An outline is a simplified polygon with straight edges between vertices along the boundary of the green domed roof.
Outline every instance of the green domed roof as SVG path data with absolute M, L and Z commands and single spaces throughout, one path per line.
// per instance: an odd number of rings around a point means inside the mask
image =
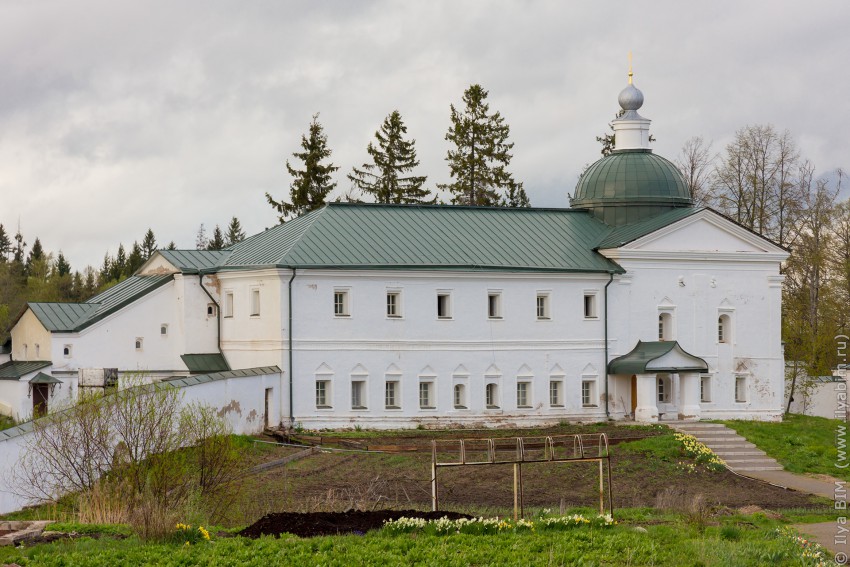
M 616 226 L 632 223 L 677 207 L 689 207 L 693 205 L 692 198 L 681 174 L 672 162 L 645 149 L 618 150 L 594 163 L 582 175 L 571 203 L 571 207 L 588 209 L 609 225 Z

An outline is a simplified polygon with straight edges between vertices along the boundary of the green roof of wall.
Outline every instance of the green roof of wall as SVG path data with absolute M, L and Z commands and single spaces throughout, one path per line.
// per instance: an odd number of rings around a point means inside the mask
M 189 371 L 194 373 L 199 372 L 217 372 L 231 370 L 223 354 L 219 353 L 204 353 L 202 354 L 187 354 L 181 355 L 181 358 L 186 365 Z
M 596 247 L 597 249 L 614 248 L 622 246 L 703 210 L 703 208 L 682 207 L 674 209 L 635 223 L 617 227 L 612 227 Z
M 158 251 L 166 260 L 184 273 L 197 273 L 200 271 L 211 269 L 223 264 L 231 253 L 230 249 L 211 251 L 203 250 L 160 250 Z
M 185 377 L 177 377 L 169 379 L 164 382 L 175 387 L 185 387 L 232 378 L 248 377 L 275 374 L 282 372 L 278 366 L 269 366 L 267 367 L 261 367 L 245 369 L 231 370 L 201 375 L 196 375 Z
M 76 332 L 117 311 L 141 297 L 174 279 L 172 274 L 158 275 L 132 276 L 83 303 L 63 303 L 31 302 L 26 304 L 49 332 Z
M 221 269 L 241 269 L 260 266 L 367 269 L 487 270 L 510 271 L 598 272 L 622 272 L 621 268 L 592 249 L 610 228 L 585 212 L 567 209 L 509 209 L 503 208 L 333 203 L 237 243 Z
M 0 365 L 0 379 L 9 380 L 17 380 L 26 375 L 35 372 L 51 365 L 52 361 L 10 361 Z

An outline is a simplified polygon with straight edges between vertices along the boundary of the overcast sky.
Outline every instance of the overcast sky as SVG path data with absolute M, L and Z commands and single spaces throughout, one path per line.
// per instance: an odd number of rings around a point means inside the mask
M 105 251 L 114 254 L 120 241 L 129 246 L 151 226 L 161 246 L 173 239 L 180 248 L 192 248 L 199 225 L 225 225 L 236 214 L 249 235 L 276 224 L 276 216 L 263 195 L 288 196 L 289 177 L 283 163 L 297 147 L 313 113 L 319 112 L 338 171 L 338 194 L 351 187 L 344 174 L 367 159 L 366 146 L 386 114 L 398 108 L 416 145 L 429 186 L 450 181 L 446 159 L 449 104 L 459 105 L 464 89 L 477 82 L 489 91 L 490 107 L 505 116 L 515 146 L 510 171 L 523 183 L 534 206 L 567 206 L 582 168 L 600 157 L 595 136 L 604 133 L 617 108 L 617 94 L 627 83 L 627 52 L 634 53 L 635 83 L 646 95 L 642 115 L 653 120 L 654 152 L 674 160 L 685 140 L 698 134 L 712 141 L 719 152 L 745 124 L 767 123 L 792 131 L 803 153 L 823 172 L 849 164 L 847 143 L 850 126 L 848 40 L 850 2 L 787 1 L 743 2 L 567 2 L 419 1 L 261 2 L 76 0 L 51 2 L 6 0 L 0 3 L 0 222 L 13 234 L 18 224 L 30 246 L 37 235 L 48 251 L 62 250 L 75 269 L 101 264 Z

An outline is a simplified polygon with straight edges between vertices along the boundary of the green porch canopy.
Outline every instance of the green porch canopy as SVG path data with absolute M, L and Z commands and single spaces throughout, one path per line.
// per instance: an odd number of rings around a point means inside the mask
M 708 372 L 708 365 L 704 360 L 687 352 L 675 341 L 655 341 L 647 342 L 639 341 L 632 351 L 611 361 L 608 365 L 608 374 L 624 375 L 654 373 Z

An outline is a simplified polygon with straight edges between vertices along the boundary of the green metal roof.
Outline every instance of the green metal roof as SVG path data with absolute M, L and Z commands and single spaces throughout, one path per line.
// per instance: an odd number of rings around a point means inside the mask
M 258 266 L 358 269 L 491 270 L 506 271 L 623 272 L 619 266 L 593 251 L 593 246 L 608 232 L 608 227 L 583 211 L 567 209 L 518 209 L 473 207 L 333 203 L 261 233 L 233 246 L 233 251 L 221 269 L 241 269 Z
M 216 381 L 232 378 L 247 377 L 274 374 L 278 374 L 282 371 L 276 366 L 268 366 L 246 369 L 232 370 L 202 375 L 196 375 L 185 377 L 179 377 L 168 379 L 167 383 L 176 387 L 186 387 Z
M 54 377 L 41 372 L 39 372 L 36 376 L 29 381 L 30 384 L 60 384 L 62 381 Z
M 11 380 L 16 380 L 26 375 L 52 365 L 52 361 L 10 361 L 0 365 L 0 379 Z
M 649 372 L 679 372 L 683 371 L 708 372 L 708 365 L 704 360 L 688 353 L 681 348 L 677 341 L 651 341 L 647 342 L 639 341 L 632 351 L 609 362 L 608 367 L 608 373 L 626 375 L 647 373 L 647 365 L 676 349 L 680 355 L 689 360 L 692 364 L 684 366 L 652 368 Z
M 141 297 L 174 279 L 172 274 L 158 275 L 132 276 L 83 303 L 59 303 L 31 302 L 26 304 L 49 332 L 76 332 L 117 311 Z
M 186 365 L 190 372 L 197 373 L 226 371 L 231 369 L 222 353 L 210 353 L 208 354 L 187 354 L 181 355 L 181 358 Z
M 616 248 L 622 246 L 703 210 L 703 208 L 682 207 L 671 210 L 638 222 L 617 227 L 612 227 L 596 247 L 597 249 Z
M 199 271 L 211 269 L 223 264 L 231 253 L 230 249 L 211 251 L 203 250 L 160 250 L 158 251 L 166 260 L 184 273 L 198 273 Z
M 692 206 L 692 198 L 681 174 L 673 163 L 645 149 L 618 150 L 592 164 L 581 176 L 571 203 L 571 207 L 587 209 L 609 225 L 618 226 L 635 222 L 647 217 L 656 215 L 671 208 Z

